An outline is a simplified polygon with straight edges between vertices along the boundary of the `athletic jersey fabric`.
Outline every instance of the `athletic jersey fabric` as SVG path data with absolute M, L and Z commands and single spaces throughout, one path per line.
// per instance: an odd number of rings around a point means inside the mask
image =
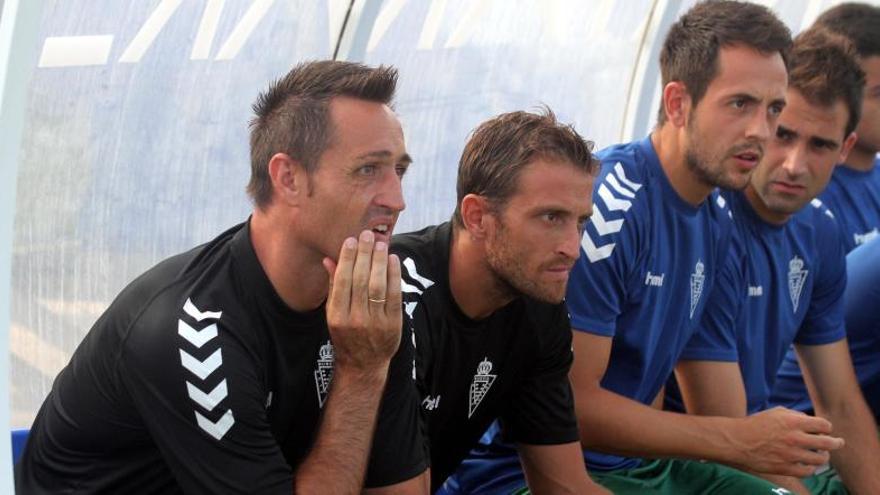
M 842 228 L 845 236 L 845 247 L 847 252 L 875 237 L 880 236 L 880 157 L 875 162 L 873 169 L 868 172 L 858 171 L 842 165 L 836 166 L 827 188 L 818 196 L 821 200 L 834 214 Z
M 449 222 L 412 233 L 394 236 L 391 249 L 402 261 L 404 308 L 412 326 L 415 349 L 417 382 L 422 396 L 422 410 L 430 446 L 432 485 L 433 492 L 459 464 L 494 419 L 500 418 L 513 441 L 539 445 L 570 443 L 579 439 L 568 375 L 572 360 L 569 320 L 563 304 L 548 304 L 526 297 L 517 298 L 485 319 L 475 321 L 465 315 L 453 299 L 449 285 L 449 262 L 452 227 Z
M 650 404 L 657 395 L 697 329 L 699 320 L 728 250 L 731 222 L 726 201 L 715 193 L 696 208 L 681 199 L 669 183 L 649 138 L 640 141 L 611 147 L 598 153 L 603 165 L 595 189 L 593 215 L 582 240 L 582 252 L 569 280 L 567 301 L 573 329 L 613 338 L 611 354 L 602 384 L 604 388 L 644 404 Z M 687 358 L 736 360 L 734 344 L 727 336 L 705 334 L 702 339 L 708 344 L 698 350 L 688 351 Z M 636 467 L 639 460 L 593 452 L 585 452 L 590 470 L 604 471 Z
M 606 148 L 597 154 L 603 165 L 594 187 L 593 215 L 582 239 L 580 256 L 570 276 L 566 300 L 573 329 L 613 338 L 610 360 L 602 384 L 606 389 L 649 405 L 659 392 L 694 332 L 728 247 L 731 224 L 726 201 L 715 194 L 696 208 L 680 199 L 667 179 L 649 137 L 642 140 Z M 489 478 L 508 480 L 523 475 L 511 449 L 497 434 L 487 444 L 474 451 L 450 483 L 450 493 L 466 493 L 478 486 L 485 487 Z M 586 462 L 591 473 L 633 468 L 641 465 L 641 459 L 584 451 Z M 735 343 L 727 335 L 707 336 L 706 341 L 717 344 L 692 355 L 707 359 L 736 361 Z
M 880 241 L 875 239 L 851 251 L 847 256 L 847 286 L 844 294 L 846 330 L 850 352 L 857 377 L 866 400 L 873 412 L 876 419 L 880 422 L 880 360 L 877 353 L 880 348 Z M 787 358 L 780 368 L 772 399 L 772 403 L 806 412 L 812 412 L 812 405 L 797 362 Z
M 332 375 L 333 357 L 323 307 L 307 313 L 293 312 L 278 296 L 255 256 L 247 223 L 234 227 L 207 244 L 161 262 L 127 286 L 95 324 L 57 378 L 32 427 L 29 441 L 16 470 L 17 493 L 292 493 L 293 471 L 312 445 Z M 409 479 L 427 468 L 419 421 L 418 396 L 411 375 L 412 350 L 407 337 L 391 366 L 369 465 L 368 486 L 386 485 Z
M 815 200 L 795 214 L 784 225 L 773 225 L 762 220 L 754 211 L 742 192 L 724 194 L 731 205 L 735 227 L 731 247 L 731 255 L 726 264 L 718 289 L 714 292 L 704 315 L 703 324 L 710 331 L 704 333 L 732 333 L 736 338 L 740 366 L 746 390 L 749 414 L 767 409 L 779 367 L 790 344 L 820 345 L 835 342 L 845 337 L 843 314 L 843 292 L 846 285 L 845 260 L 839 227 L 828 209 Z M 697 349 L 702 345 L 699 337 L 691 345 Z

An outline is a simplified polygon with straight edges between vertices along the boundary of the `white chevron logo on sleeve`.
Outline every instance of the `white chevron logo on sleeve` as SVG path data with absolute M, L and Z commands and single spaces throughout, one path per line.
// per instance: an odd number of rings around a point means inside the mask
M 203 361 L 200 361 L 181 349 L 179 349 L 182 366 L 203 380 L 218 368 L 222 363 L 221 349 L 219 347 L 216 351 Z
M 588 259 L 593 263 L 600 260 L 607 258 L 612 254 L 615 247 L 615 243 L 611 243 L 598 247 L 594 243 L 589 232 L 585 232 L 582 238 L 581 245 L 587 255 Z
M 217 440 L 221 440 L 235 422 L 232 411 L 228 410 L 216 423 L 211 421 L 197 411 L 195 411 L 195 414 L 198 426 Z
M 627 211 L 632 205 L 631 201 L 616 198 L 607 187 L 605 183 L 602 183 L 598 189 L 599 195 L 609 211 Z
M 189 397 L 207 411 L 213 410 L 228 394 L 225 377 L 212 391 L 207 394 L 188 381 L 186 383 Z
M 425 289 L 430 288 L 434 283 L 434 282 L 420 275 L 417 271 L 415 263 L 413 259 L 408 257 L 402 262 L 410 277 L 419 283 Z
M 606 177 L 606 182 L 616 191 L 623 196 L 629 198 L 634 198 L 636 194 L 622 186 L 615 177 L 615 176 L 609 173 Z
M 412 318 L 413 313 L 418 303 L 414 301 L 412 302 L 408 302 L 404 303 L 404 308 L 407 315 L 411 318 Z
M 620 181 L 621 182 L 626 185 L 636 193 L 642 186 L 642 184 L 631 181 L 626 175 L 623 168 L 622 164 L 619 162 L 617 162 L 614 167 L 615 174 Z
M 409 293 L 422 294 L 422 290 L 416 286 L 408 283 L 405 280 L 401 279 L 401 291 L 404 293 Z
M 208 311 L 202 312 L 193 304 L 189 298 L 188 298 L 185 303 L 183 308 L 186 313 L 198 321 L 201 321 L 207 318 L 217 319 L 221 318 L 222 311 Z
M 600 210 L 594 203 L 593 208 L 593 213 L 590 219 L 590 221 L 596 229 L 600 236 L 618 232 L 620 231 L 623 225 L 624 221 L 623 219 L 613 220 L 606 220 Z
M 212 324 L 200 330 L 196 330 L 182 320 L 178 320 L 178 334 L 198 348 L 200 348 L 207 342 L 217 336 L 217 324 Z

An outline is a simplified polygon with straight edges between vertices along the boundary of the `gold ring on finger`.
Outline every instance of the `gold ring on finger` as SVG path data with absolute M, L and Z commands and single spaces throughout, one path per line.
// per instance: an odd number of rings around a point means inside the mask
M 380 298 L 368 298 L 369 302 L 382 304 L 386 303 L 386 299 L 384 298 L 378 299 Z

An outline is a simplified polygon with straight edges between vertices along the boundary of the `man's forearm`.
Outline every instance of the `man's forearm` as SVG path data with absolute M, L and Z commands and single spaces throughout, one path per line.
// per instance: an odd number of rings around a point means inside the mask
M 738 456 L 734 453 L 735 445 L 727 432 L 731 429 L 734 420 L 729 418 L 693 416 L 658 410 L 598 387 L 589 394 L 577 394 L 584 399 L 578 410 L 582 444 L 584 448 L 622 455 L 661 458 L 671 457 L 709 460 L 732 463 Z
M 842 436 L 846 443 L 844 447 L 832 453 L 831 462 L 851 494 L 880 494 L 880 471 L 876 468 L 880 460 L 880 444 L 876 425 L 869 409 L 859 393 L 858 400 L 840 401 L 836 406 L 826 412 L 817 406 L 817 414 L 825 417 L 833 423 L 836 436 Z
M 362 489 L 380 402 L 387 378 L 388 365 L 366 373 L 341 369 L 335 370 L 322 421 L 312 449 L 295 474 L 295 493 L 359 493 Z

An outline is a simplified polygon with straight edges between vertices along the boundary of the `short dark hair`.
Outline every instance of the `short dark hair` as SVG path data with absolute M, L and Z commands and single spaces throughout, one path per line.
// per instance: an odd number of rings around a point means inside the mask
M 593 143 L 580 136 L 572 126 L 559 123 L 551 110 L 545 106 L 539 113 L 520 111 L 502 114 L 482 123 L 472 132 L 460 159 L 457 182 L 457 203 L 453 219 L 456 227 L 463 227 L 460 208 L 462 199 L 468 194 L 476 194 L 486 197 L 496 211 L 502 210 L 508 199 L 517 189 L 519 174 L 535 158 L 553 159 L 567 162 L 589 174 L 595 174 L 598 169 L 598 161 L 592 155 Z
M 854 45 L 860 56 L 864 58 L 872 56 L 880 55 L 880 7 L 870 5 L 862 3 L 843 3 L 828 10 L 818 17 L 814 24 L 820 25 L 848 38 Z
M 284 76 L 271 84 L 267 91 L 261 93 L 253 105 L 254 117 L 250 123 L 251 176 L 246 190 L 257 207 L 263 208 L 270 204 L 272 196 L 272 186 L 268 171 L 268 162 L 275 153 L 284 153 L 301 162 L 308 173 L 314 172 L 320 156 L 326 148 L 332 135 L 332 126 L 329 117 L 329 104 L 333 97 L 346 96 L 368 101 L 389 104 L 393 98 L 397 80 L 397 71 L 393 67 L 381 66 L 374 68 L 358 63 L 327 60 L 300 63 Z
M 842 100 L 847 107 L 849 115 L 845 130 L 844 137 L 848 136 L 857 126 L 860 118 L 865 80 L 865 73 L 861 70 L 856 49 L 848 39 L 832 32 L 819 25 L 804 31 L 795 38 L 789 59 L 789 87 L 796 90 L 810 103 L 827 107 L 834 105 L 838 100 Z
M 665 39 L 660 56 L 661 78 L 663 87 L 673 80 L 684 83 L 695 107 L 705 94 L 707 88 L 719 71 L 718 60 L 720 48 L 735 45 L 747 46 L 765 54 L 780 53 L 785 61 L 791 42 L 791 32 L 773 12 L 764 6 L 732 0 L 701 1 L 683 15 L 671 27 Z M 662 99 L 658 115 L 658 124 L 662 125 L 667 120 Z

